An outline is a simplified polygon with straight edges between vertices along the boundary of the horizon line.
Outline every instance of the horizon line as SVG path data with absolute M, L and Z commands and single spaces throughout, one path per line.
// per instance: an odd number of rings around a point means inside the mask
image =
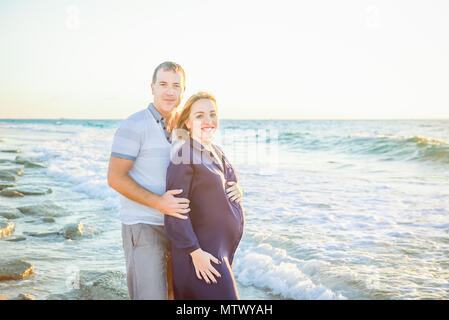
M 268 118 L 270 119 L 264 118 L 223 118 L 218 120 L 240 120 L 244 121 L 247 120 L 249 121 L 254 120 L 259 121 L 264 120 L 268 121 L 279 120 L 283 121 L 294 120 L 449 120 L 449 117 L 445 118 Z M 97 121 L 104 121 L 102 120 L 111 121 L 118 121 L 127 119 L 125 118 L 65 118 L 60 118 L 0 118 L 0 121 L 5 120 L 66 120 L 75 120 L 84 121 L 88 120 Z

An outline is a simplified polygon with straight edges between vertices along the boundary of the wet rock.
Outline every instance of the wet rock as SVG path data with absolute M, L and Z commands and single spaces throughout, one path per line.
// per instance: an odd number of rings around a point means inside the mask
M 19 235 L 13 235 L 15 236 L 11 236 L 5 239 L 5 241 L 16 242 L 18 242 L 26 240 L 27 238 L 23 236 Z
M 72 239 L 83 235 L 83 232 L 84 226 L 82 222 L 78 222 L 80 223 L 73 223 L 65 225 L 62 231 L 62 235 L 67 239 Z
M 89 225 L 84 224 L 81 222 L 77 222 L 79 223 L 71 223 L 64 226 L 60 233 L 67 239 L 76 239 L 81 237 L 90 237 L 94 235 L 99 233 L 99 231 L 93 227 Z
M 7 219 L 15 219 L 23 217 L 23 215 L 19 210 L 15 208 L 11 208 L 2 206 L 0 206 L 0 217 L 3 217 Z
M 21 175 L 25 172 L 24 171 L 22 168 L 11 168 L 9 169 L 5 169 L 1 170 L 4 172 L 8 172 L 14 175 L 20 176 Z
M 30 162 L 28 162 L 24 164 L 25 168 L 45 168 L 47 167 L 41 164 L 29 161 Z
M 12 188 L 3 189 L 6 190 L 16 191 L 22 194 L 27 196 L 30 195 L 43 195 L 52 193 L 52 189 L 48 188 L 45 189 L 32 187 L 16 187 Z
M 8 150 L 1 150 L 1 152 L 8 153 L 20 153 L 23 151 L 20 149 L 10 149 Z
M 15 163 L 20 164 L 22 164 L 26 167 L 24 168 L 45 168 L 45 166 L 39 163 L 34 162 L 20 156 L 17 156 L 15 159 Z
M 37 216 L 58 217 L 66 215 L 67 213 L 64 208 L 54 204 L 43 204 L 39 205 L 34 205 L 18 207 L 17 209 L 22 213 L 26 215 Z
M 17 181 L 18 179 L 19 178 L 15 175 L 9 172 L 2 170 L 0 172 L 0 180 L 5 181 Z
M 57 221 L 52 217 L 42 217 L 41 220 L 46 223 L 53 223 Z
M 24 195 L 24 194 L 19 192 L 15 190 L 3 189 L 5 190 L 0 191 L 0 196 L 7 197 L 23 197 Z
M 12 222 L 2 217 L 0 217 L 0 238 L 6 237 L 10 236 L 13 232 L 15 227 L 15 224 Z
M 24 294 L 22 293 L 17 296 L 18 297 L 11 299 L 14 300 L 35 300 L 35 296 L 30 294 Z
M 78 274 L 73 275 L 71 283 L 73 290 L 62 294 L 54 294 L 49 296 L 48 299 L 53 300 L 129 300 L 128 291 L 126 281 L 126 276 L 123 272 L 117 271 L 98 272 L 96 271 L 81 270 Z
M 14 184 L 8 184 L 0 183 L 0 191 L 6 188 L 16 187 L 18 185 Z
M 33 237 L 39 237 L 39 238 L 51 236 L 58 235 L 60 235 L 60 232 L 56 231 L 52 231 L 54 232 L 24 232 L 25 235 Z
M 29 276 L 33 273 L 34 269 L 33 265 L 25 261 L 21 260 L 6 260 L 0 259 L 0 281 L 5 280 L 16 280 L 23 279 Z
M 24 164 L 29 161 L 29 160 L 23 157 L 19 156 L 18 155 L 15 159 L 15 163 L 20 164 Z

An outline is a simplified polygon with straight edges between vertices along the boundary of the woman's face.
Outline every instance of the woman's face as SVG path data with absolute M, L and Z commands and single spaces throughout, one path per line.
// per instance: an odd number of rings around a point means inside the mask
M 186 121 L 186 125 L 190 132 L 191 137 L 203 143 L 210 143 L 215 133 L 218 128 L 218 120 L 215 105 L 213 101 L 208 99 L 200 99 L 193 104 L 189 117 Z

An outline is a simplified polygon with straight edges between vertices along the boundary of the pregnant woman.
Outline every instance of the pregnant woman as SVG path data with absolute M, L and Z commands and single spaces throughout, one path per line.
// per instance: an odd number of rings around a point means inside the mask
M 233 167 L 228 161 L 221 149 L 211 142 L 218 127 L 216 101 L 213 95 L 202 91 L 190 97 L 186 103 L 174 127 L 174 135 L 184 135 L 183 145 L 174 150 L 167 172 L 167 190 L 183 189 L 179 196 L 190 200 L 190 211 L 185 220 L 165 215 L 165 228 L 171 244 L 174 300 L 206 300 L 213 299 L 236 300 L 238 296 L 232 271 L 232 266 L 234 255 L 243 233 L 244 217 L 239 196 L 227 197 L 226 188 L 237 183 L 237 176 Z

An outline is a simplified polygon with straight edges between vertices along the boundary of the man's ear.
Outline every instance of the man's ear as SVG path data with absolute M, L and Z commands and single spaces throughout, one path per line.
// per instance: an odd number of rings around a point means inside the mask
M 184 97 L 185 92 L 186 88 L 184 87 L 180 95 L 180 98 L 181 102 Z
M 151 83 L 151 89 L 153 96 L 154 94 L 154 85 L 155 84 Z

